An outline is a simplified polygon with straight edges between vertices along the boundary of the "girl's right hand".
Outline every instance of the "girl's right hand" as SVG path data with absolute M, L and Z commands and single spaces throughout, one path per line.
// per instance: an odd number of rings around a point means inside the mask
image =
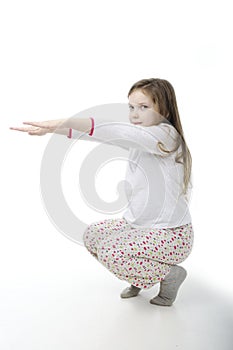
M 44 128 L 36 127 L 10 127 L 11 130 L 15 130 L 23 132 L 28 132 L 29 135 L 43 136 L 44 135 L 50 132 L 51 132 L 51 130 L 43 127 Z

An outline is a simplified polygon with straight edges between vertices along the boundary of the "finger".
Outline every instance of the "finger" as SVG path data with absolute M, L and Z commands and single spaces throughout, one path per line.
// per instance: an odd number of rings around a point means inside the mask
M 41 136 L 45 134 L 44 132 L 38 131 L 31 131 L 27 133 L 30 135 L 37 136 Z
M 38 133 L 30 131 L 27 133 L 30 135 L 38 135 Z
M 23 128 L 24 127 L 10 127 L 10 129 L 20 131 L 26 132 L 31 131 L 35 131 L 41 129 L 37 127 L 29 127 L 31 128 L 27 127 Z
M 48 127 L 46 126 L 41 122 L 23 122 L 23 124 L 25 124 L 39 127 L 44 128 Z
M 24 128 L 20 127 L 22 128 L 16 127 L 10 127 L 11 130 L 15 130 L 19 131 L 26 132 L 30 129 L 28 128 Z

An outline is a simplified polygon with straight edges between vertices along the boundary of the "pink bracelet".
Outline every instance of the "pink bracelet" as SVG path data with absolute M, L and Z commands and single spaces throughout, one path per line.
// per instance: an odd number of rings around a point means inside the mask
M 94 131 L 94 120 L 91 116 L 90 120 L 91 118 L 92 126 L 89 134 L 91 137 Z
M 69 128 L 69 135 L 66 137 L 71 138 L 72 138 L 72 128 Z
M 89 134 L 91 137 L 94 131 L 94 120 L 91 116 L 90 120 L 91 118 L 92 126 Z M 71 138 L 72 138 L 72 128 L 69 128 L 69 135 L 66 137 Z

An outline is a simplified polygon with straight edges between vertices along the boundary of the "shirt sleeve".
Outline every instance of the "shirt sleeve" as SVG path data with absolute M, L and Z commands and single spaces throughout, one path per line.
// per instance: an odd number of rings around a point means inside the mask
M 72 138 L 79 138 L 85 140 L 101 142 L 101 141 L 107 143 L 121 147 L 125 149 L 135 148 L 149 153 L 165 156 L 167 153 L 161 150 L 158 143 L 162 143 L 163 149 L 170 151 L 176 146 L 177 138 L 179 135 L 175 128 L 172 125 L 163 123 L 147 127 L 133 124 L 126 122 L 110 121 L 101 119 L 93 118 L 93 129 L 91 134 L 80 132 L 76 130 L 72 130 Z

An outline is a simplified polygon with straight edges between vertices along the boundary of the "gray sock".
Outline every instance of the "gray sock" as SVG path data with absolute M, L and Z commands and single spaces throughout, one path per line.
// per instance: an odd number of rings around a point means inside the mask
M 186 278 L 187 274 L 186 270 L 183 267 L 175 265 L 172 265 L 170 271 L 163 281 L 160 284 L 160 290 L 159 295 L 150 300 L 151 305 L 152 304 L 164 306 L 171 306 L 175 300 L 177 295 L 178 290 L 180 286 Z
M 131 285 L 132 286 L 128 287 L 122 291 L 121 296 L 120 294 L 121 298 L 129 298 L 134 297 L 138 295 L 141 289 L 142 288 L 139 288 L 135 286 Z

